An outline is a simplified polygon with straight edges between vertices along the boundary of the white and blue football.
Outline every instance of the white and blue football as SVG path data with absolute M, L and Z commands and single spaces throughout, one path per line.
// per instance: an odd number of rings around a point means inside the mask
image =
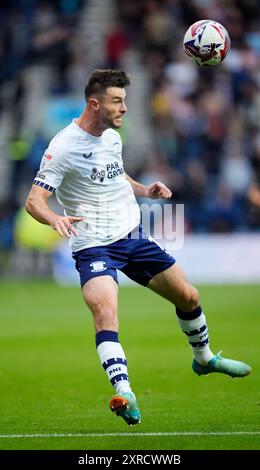
M 229 51 L 231 42 L 227 30 L 219 23 L 213 20 L 208 20 L 206 19 L 198 21 L 190 26 L 186 32 L 184 37 L 183 44 L 184 50 L 188 56 L 192 59 L 193 62 L 200 66 L 213 66 L 218 64 L 223 61 Z

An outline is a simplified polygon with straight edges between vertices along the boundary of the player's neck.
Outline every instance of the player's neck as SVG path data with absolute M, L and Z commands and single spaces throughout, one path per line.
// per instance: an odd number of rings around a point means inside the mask
M 78 126 L 86 132 L 96 137 L 97 137 L 101 136 L 105 129 L 101 127 L 99 122 L 97 118 L 86 111 L 75 121 Z

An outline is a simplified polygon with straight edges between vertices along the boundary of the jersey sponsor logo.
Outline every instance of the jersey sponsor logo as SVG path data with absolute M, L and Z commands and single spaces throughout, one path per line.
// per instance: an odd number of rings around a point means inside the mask
M 47 160 L 52 160 L 53 156 L 50 154 L 45 153 L 44 156 Z
M 93 181 L 97 180 L 97 179 L 102 183 L 104 181 L 105 175 L 105 170 L 98 170 L 95 166 L 93 169 L 92 167 L 92 172 L 90 176 Z
M 90 264 L 91 270 L 91 272 L 101 272 L 107 270 L 106 263 L 107 262 L 101 261 L 96 261 Z
M 91 152 L 87 154 L 85 153 L 83 153 L 83 157 L 86 159 L 90 158 L 92 156 L 92 152 Z
M 46 175 L 42 174 L 44 173 L 38 172 L 37 171 L 36 177 L 41 179 L 45 179 Z
M 107 173 L 107 179 L 111 179 L 123 174 L 124 170 L 123 166 L 120 167 L 118 162 L 113 162 L 115 163 L 110 163 L 106 165 L 106 171 L 104 170 L 100 170 L 94 166 L 91 171 L 90 177 L 93 181 L 98 180 L 102 183 L 104 180 Z
M 119 166 L 118 162 L 114 162 L 106 165 L 107 175 L 108 179 L 110 179 L 114 178 L 119 175 L 124 173 L 124 171 L 123 167 L 119 167 Z

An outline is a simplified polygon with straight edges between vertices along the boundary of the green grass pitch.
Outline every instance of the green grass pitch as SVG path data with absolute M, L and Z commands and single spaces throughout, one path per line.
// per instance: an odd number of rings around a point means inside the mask
M 252 375 L 243 379 L 235 379 L 217 374 L 201 377 L 196 376 L 191 369 L 191 352 L 185 337 L 179 330 L 173 307 L 167 302 L 147 289 L 138 287 L 120 288 L 120 339 L 127 356 L 131 383 L 137 397 L 143 420 L 140 426 L 128 427 L 124 421 L 111 413 L 108 406 L 113 390 L 100 364 L 96 353 L 91 315 L 83 302 L 79 288 L 63 288 L 48 282 L 3 283 L 0 288 L 0 325 L 0 382 L 1 386 L 0 415 L 0 449 L 117 449 L 170 450 L 197 449 L 260 449 L 260 402 L 259 319 L 260 292 L 258 285 L 222 286 L 200 286 L 202 305 L 207 316 L 212 348 L 216 353 L 223 348 L 223 355 L 248 362 L 253 368 Z

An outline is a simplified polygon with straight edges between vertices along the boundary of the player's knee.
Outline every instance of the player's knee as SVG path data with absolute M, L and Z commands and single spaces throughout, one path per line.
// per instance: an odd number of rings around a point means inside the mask
M 177 306 L 181 309 L 185 311 L 190 312 L 198 307 L 200 303 L 200 298 L 199 293 L 197 289 L 190 285 L 184 291 L 181 300 L 181 305 Z
M 117 330 L 118 328 L 118 322 L 117 313 L 114 308 L 111 307 L 107 305 L 101 304 L 96 304 L 94 308 L 92 308 L 94 323 L 96 331 L 109 330 Z

